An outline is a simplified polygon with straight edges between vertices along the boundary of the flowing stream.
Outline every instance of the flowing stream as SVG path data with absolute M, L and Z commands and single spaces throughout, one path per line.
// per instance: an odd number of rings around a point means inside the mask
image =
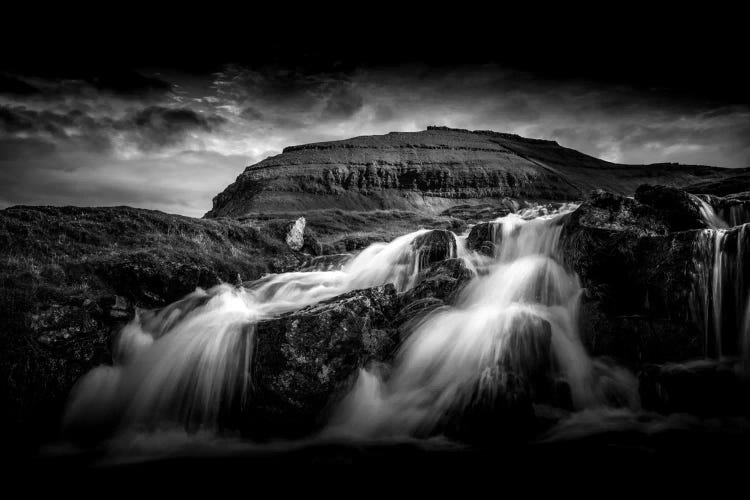
M 430 435 L 449 414 L 461 413 L 479 400 L 484 405 L 501 404 L 517 387 L 517 374 L 526 379 L 544 378 L 550 370 L 557 375 L 556 386 L 568 389 L 573 410 L 617 405 L 638 407 L 636 381 L 628 372 L 592 360 L 587 354 L 578 335 L 578 309 L 582 291 L 578 278 L 561 265 L 557 248 L 562 228 L 560 215 L 538 217 L 529 221 L 512 214 L 493 223 L 493 235 L 498 249 L 487 273 L 478 277 L 468 285 L 455 305 L 438 310 L 418 324 L 398 353 L 390 370 L 362 370 L 354 389 L 344 400 L 332 422 L 332 429 L 362 437 L 377 437 L 407 435 Z
M 113 430 L 148 429 L 177 425 L 192 430 L 219 429 L 223 412 L 230 412 L 246 402 L 249 391 L 253 325 L 259 321 L 357 289 L 392 283 L 401 291 L 411 288 L 419 272 L 421 253 L 413 244 L 427 230 L 420 230 L 395 239 L 389 243 L 377 243 L 368 247 L 338 270 L 328 271 L 297 272 L 269 275 L 245 287 L 221 285 L 206 291 L 199 290 L 160 310 L 140 313 L 120 334 L 114 346 L 114 365 L 98 367 L 83 377 L 72 391 L 64 421 L 64 426 L 72 432 L 102 428 L 106 433 Z
M 576 414 L 637 410 L 640 405 L 636 378 L 626 370 L 589 356 L 579 336 L 579 308 L 583 290 L 577 275 L 563 265 L 559 244 L 566 213 L 576 207 L 566 205 L 557 210 L 537 209 L 509 215 L 491 222 L 494 255 L 483 255 L 467 249 L 465 236 L 456 237 L 456 257 L 463 259 L 475 276 L 451 304 L 438 308 L 411 325 L 402 344 L 389 362 L 362 367 L 352 387 L 331 410 L 324 434 L 367 439 L 434 436 L 450 430 L 456 421 L 480 408 L 506 410 L 525 398 L 535 405 L 546 405 Z M 400 293 L 418 284 L 423 256 L 417 242 L 430 231 L 419 230 L 386 243 L 373 244 L 334 269 L 269 275 L 244 286 L 221 285 L 208 290 L 198 290 L 161 310 L 140 312 L 121 332 L 114 347 L 114 365 L 99 367 L 84 376 L 72 392 L 64 422 L 68 431 L 89 433 L 100 428 L 103 436 L 171 429 L 222 433 L 226 415 L 252 403 L 253 334 L 256 323 L 354 290 L 392 283 Z M 702 231 L 695 243 L 695 310 L 706 333 L 707 350 L 720 357 L 730 352 L 750 354 L 749 280 L 745 275 L 747 225 L 729 228 L 705 202 L 702 212 L 713 228 Z

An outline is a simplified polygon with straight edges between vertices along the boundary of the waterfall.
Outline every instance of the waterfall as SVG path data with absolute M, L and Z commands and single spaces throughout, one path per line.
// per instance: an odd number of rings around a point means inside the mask
M 748 290 L 749 281 L 747 274 L 750 270 L 745 264 L 748 258 L 747 253 L 748 223 L 731 229 L 703 229 L 697 236 L 693 247 L 694 287 L 691 307 L 695 319 L 702 327 L 705 337 L 705 353 L 707 357 L 743 356 L 747 359 L 750 354 L 749 335 L 750 322 L 748 304 L 750 297 Z
M 560 264 L 557 247 L 562 228 L 560 215 L 525 220 L 515 213 L 495 221 L 499 250 L 489 273 L 481 275 L 469 284 L 454 306 L 438 309 L 419 323 L 401 347 L 391 367 L 378 366 L 362 370 L 353 390 L 346 396 L 333 415 L 330 431 L 364 437 L 427 435 L 435 432 L 448 415 L 460 413 L 478 401 L 490 406 L 512 393 L 519 376 L 523 380 L 554 378 L 551 382 L 568 388 L 574 409 L 592 408 L 616 402 L 636 406 L 635 380 L 624 371 L 601 365 L 588 356 L 578 336 L 578 309 L 582 291 L 578 278 Z
M 708 226 L 715 229 L 726 228 L 727 224 L 716 212 L 712 206 L 704 199 L 693 195 L 689 195 L 695 200 L 697 200 L 701 216 Z
M 64 420 L 65 427 L 72 433 L 90 433 L 99 428 L 105 434 L 120 430 L 147 430 L 167 426 L 183 427 L 189 430 L 217 430 L 246 402 L 252 386 L 250 378 L 254 324 L 259 321 L 357 289 L 393 283 L 399 292 L 412 288 L 420 270 L 424 250 L 415 243 L 428 230 L 419 230 L 386 243 L 375 243 L 347 262 L 340 269 L 329 271 L 293 272 L 269 275 L 243 287 L 220 285 L 205 291 L 199 289 L 180 300 L 158 311 L 141 311 L 120 333 L 114 345 L 112 366 L 101 366 L 86 374 L 77 384 L 71 394 Z

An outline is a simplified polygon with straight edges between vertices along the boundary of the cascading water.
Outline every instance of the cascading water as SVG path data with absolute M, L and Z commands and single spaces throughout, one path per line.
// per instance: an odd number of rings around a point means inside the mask
M 740 223 L 745 220 L 743 205 L 739 204 L 730 206 L 726 211 L 729 216 L 729 224 L 715 212 L 712 206 L 702 197 L 697 197 L 701 204 L 701 215 L 710 229 L 701 230 L 695 241 L 693 254 L 694 284 L 692 300 L 692 308 L 695 319 L 702 326 L 705 337 L 704 351 L 706 356 L 720 359 L 726 356 L 742 356 L 747 360 L 750 353 L 750 311 L 748 305 L 750 300 L 748 271 L 745 266 L 747 248 L 748 224 Z
M 419 323 L 402 346 L 390 371 L 381 369 L 362 370 L 354 389 L 342 402 L 332 420 L 331 431 L 363 437 L 426 435 L 433 433 L 447 415 L 460 412 L 480 398 L 488 404 L 512 390 L 513 375 L 534 377 L 535 365 L 552 366 L 557 377 L 567 385 L 574 409 L 590 408 L 613 403 L 636 406 L 635 381 L 627 372 L 603 366 L 589 358 L 577 334 L 578 308 L 582 289 L 577 277 L 560 265 L 557 249 L 562 227 L 559 216 L 525 221 L 516 214 L 495 220 L 499 252 L 488 274 L 480 276 L 468 285 L 455 305 L 437 310 Z
M 413 287 L 423 259 L 422 249 L 415 244 L 428 230 L 420 230 L 398 238 L 391 242 L 373 244 L 337 270 L 287 273 L 267 276 L 245 287 L 221 285 L 206 291 L 198 290 L 179 301 L 157 312 L 142 312 L 122 330 L 114 347 L 114 365 L 96 368 L 82 378 L 72 392 L 65 418 L 65 426 L 73 433 L 80 429 L 90 434 L 94 428 L 108 434 L 116 430 L 152 429 L 177 425 L 191 430 L 219 429 L 226 416 L 245 403 L 252 382 L 249 378 L 253 327 L 258 321 L 357 289 L 393 283 L 399 292 Z
M 705 337 L 705 354 L 709 357 L 722 358 L 726 356 L 734 357 L 740 355 L 747 359 L 750 354 L 750 319 L 748 307 L 750 296 L 748 288 L 750 281 L 746 275 L 750 269 L 746 269 L 749 223 L 727 229 L 726 223 L 712 211 L 705 216 L 707 221 L 712 228 L 703 230 L 698 235 L 694 244 L 693 264 L 694 270 L 694 287 L 692 299 L 692 308 L 695 319 L 702 327 Z
M 495 256 L 481 255 L 467 248 L 465 236 L 456 238 L 456 248 L 444 257 L 461 257 L 470 268 L 481 270 L 463 291 L 454 305 L 436 309 L 416 323 L 389 368 L 375 367 L 361 371 L 353 389 L 339 404 L 326 431 L 367 438 L 434 435 L 449 415 L 460 415 L 470 407 L 492 405 L 526 391 L 535 402 L 574 410 L 607 407 L 638 407 L 636 381 L 628 372 L 589 358 L 578 336 L 578 309 L 582 291 L 578 278 L 561 264 L 558 245 L 564 223 L 561 214 L 575 207 L 563 205 L 557 212 L 548 210 L 512 214 L 493 221 Z M 254 327 L 259 321 L 354 290 L 393 282 L 398 292 L 413 288 L 427 256 L 419 243 L 428 230 L 419 230 L 390 242 L 372 245 L 334 270 L 272 274 L 243 287 L 221 285 L 206 291 L 198 290 L 162 310 L 141 312 L 121 333 L 114 348 L 114 365 L 97 368 L 83 378 L 72 392 L 64 422 L 73 435 L 79 429 L 98 438 L 120 433 L 174 429 L 217 431 L 229 426 L 252 396 L 251 364 Z

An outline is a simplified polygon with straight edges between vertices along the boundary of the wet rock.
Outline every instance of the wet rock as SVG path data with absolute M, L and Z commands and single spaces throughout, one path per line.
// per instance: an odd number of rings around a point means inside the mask
M 398 304 L 398 311 L 392 320 L 392 325 L 398 328 L 398 336 L 401 341 L 410 335 L 416 325 L 431 312 L 443 306 L 453 304 L 464 287 L 474 276 L 473 272 L 467 268 L 463 259 L 455 258 L 436 263 L 421 271 L 413 288 L 400 294 Z
M 132 317 L 133 312 L 133 308 L 127 299 L 117 294 L 114 298 L 114 303 L 109 310 L 109 316 L 114 319 L 119 320 L 126 320 Z
M 326 254 L 326 249 L 324 245 L 319 242 L 315 234 L 310 230 L 306 230 L 304 233 L 302 251 L 309 254 L 316 256 L 320 256 Z
M 509 198 L 504 198 L 499 200 L 495 204 L 457 205 L 444 210 L 441 215 L 453 217 L 472 223 L 490 220 L 505 216 L 525 206 L 525 203 L 520 201 Z
M 297 269 L 300 265 L 301 259 L 299 255 L 284 254 L 271 259 L 270 266 L 271 271 L 275 273 L 281 273 L 293 271 Z
M 453 409 L 447 413 L 440 424 L 440 431 L 449 437 L 482 445 L 489 443 L 519 443 L 527 441 L 536 431 L 538 426 L 533 405 L 533 397 L 528 390 L 528 384 L 514 373 L 505 371 L 499 366 L 483 373 L 483 386 L 477 386 L 472 394 L 466 399 L 459 401 Z
M 547 395 L 550 389 L 549 384 L 553 370 L 553 361 L 551 347 L 551 326 L 548 321 L 530 314 L 520 314 L 513 318 L 510 328 L 511 333 L 505 343 L 500 363 L 503 370 L 514 374 L 528 385 L 528 392 L 532 394 L 539 393 Z
M 618 232 L 626 231 L 631 232 L 638 236 L 649 236 L 664 235 L 668 233 L 669 229 L 656 213 L 638 203 L 634 199 L 618 195 L 601 190 L 597 190 L 591 193 L 588 199 L 576 210 L 566 218 L 568 223 L 572 223 L 585 227 Z
M 417 278 L 415 286 L 401 295 L 401 304 L 408 304 L 416 300 L 427 298 L 437 299 L 447 303 L 453 302 L 459 292 L 472 278 L 474 274 L 466 265 L 463 259 L 453 258 L 435 263 L 420 272 Z
M 690 362 L 648 366 L 639 374 L 641 400 L 645 408 L 664 413 L 687 413 L 704 416 L 745 415 L 750 409 L 750 388 L 741 378 L 739 367 L 730 361 L 699 360 Z
M 701 206 L 697 198 L 683 190 L 675 188 L 657 185 L 642 185 L 635 191 L 635 202 L 653 210 L 669 230 L 678 231 L 708 227 L 706 221 L 701 213 Z
M 424 269 L 433 263 L 456 257 L 457 247 L 455 237 L 450 231 L 444 230 L 432 230 L 415 238 L 412 242 L 412 247 L 419 253 L 419 269 Z
M 288 226 L 285 242 L 293 250 L 300 251 L 304 245 L 304 235 L 306 222 L 304 217 L 300 217 Z
M 339 270 L 352 258 L 352 254 L 345 253 L 339 254 L 323 255 L 312 258 L 307 261 L 300 267 L 299 271 L 324 271 Z
M 693 265 L 694 245 L 701 230 L 670 232 L 670 222 L 654 209 L 635 200 L 599 191 L 572 213 L 563 217 L 564 224 L 560 242 L 560 250 L 565 264 L 578 274 L 585 289 L 581 304 L 581 336 L 589 351 L 597 356 L 611 356 L 621 363 L 636 370 L 645 364 L 671 362 L 702 355 L 703 335 L 693 318 L 690 306 L 694 286 Z M 647 200 L 671 199 L 669 194 L 660 198 L 650 190 L 641 190 Z
M 249 419 L 252 423 L 250 427 L 273 433 L 296 434 L 308 431 L 318 424 L 324 409 L 334 395 L 345 388 L 357 371 L 371 361 L 384 360 L 396 347 L 395 331 L 390 327 L 398 299 L 394 288 L 391 284 L 363 290 L 357 290 L 276 318 L 260 322 L 256 329 L 252 379 L 254 387 L 253 404 Z
M 353 236 L 345 237 L 342 241 L 344 249 L 348 252 L 365 248 L 370 245 L 371 242 L 366 238 L 359 237 Z
M 418 298 L 408 297 L 405 304 L 393 318 L 393 324 L 399 327 L 399 339 L 405 338 L 415 325 L 422 319 L 435 310 L 445 305 L 445 302 L 439 298 L 429 297 Z
M 484 222 L 475 225 L 470 231 L 466 241 L 466 245 L 469 250 L 473 250 L 488 256 L 493 256 L 502 239 L 502 224 L 497 222 Z

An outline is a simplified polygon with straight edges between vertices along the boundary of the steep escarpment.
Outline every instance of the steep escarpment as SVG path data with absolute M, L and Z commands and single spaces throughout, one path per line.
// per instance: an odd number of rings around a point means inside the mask
M 593 189 L 603 189 L 620 194 L 631 194 L 642 183 L 678 186 L 719 180 L 729 176 L 730 171 L 712 167 L 665 164 L 638 166 L 619 165 L 601 160 L 561 146 L 554 142 L 489 131 L 472 131 L 431 127 L 422 132 L 395 132 L 384 135 L 358 137 L 346 140 L 288 147 L 280 154 L 248 167 L 237 179 L 213 200 L 213 208 L 206 217 L 239 217 L 249 213 L 334 208 L 350 210 L 399 209 L 439 212 L 455 205 L 490 203 L 505 198 L 564 201 L 581 199 Z

